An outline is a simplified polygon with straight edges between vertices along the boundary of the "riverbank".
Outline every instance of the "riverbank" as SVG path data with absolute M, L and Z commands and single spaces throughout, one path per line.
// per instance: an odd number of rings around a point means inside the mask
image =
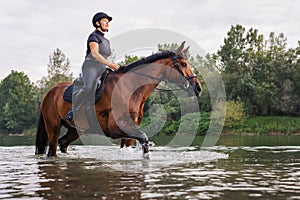
M 300 146 L 300 135 L 274 135 L 270 136 L 266 135 L 215 135 L 210 137 L 211 141 L 215 141 L 215 146 Z M 171 136 L 161 135 L 156 135 L 149 138 L 149 139 L 153 144 L 155 146 L 191 146 L 202 147 L 203 141 L 209 139 L 204 136 L 189 136 L 191 137 L 180 135 Z M 76 145 L 109 146 L 120 146 L 120 140 L 115 140 L 108 138 L 104 136 L 94 135 L 84 135 L 77 140 L 72 143 L 72 145 Z M 2 135 L 0 138 L 0 146 L 35 146 L 35 136 L 16 136 Z
M 300 117 L 273 116 L 257 116 L 255 117 L 248 117 L 242 122 L 230 128 L 225 126 L 223 128 L 222 135 L 265 135 L 269 136 L 276 135 L 300 135 Z M 185 121 L 189 123 L 185 125 L 181 125 L 181 121 L 174 120 L 166 123 L 163 128 L 159 132 L 159 136 L 169 135 L 171 136 L 178 132 L 178 127 L 179 129 L 180 124 L 183 131 L 186 128 L 199 126 L 196 135 L 201 136 L 205 135 L 210 125 L 210 113 L 201 113 L 200 120 L 195 120 L 193 113 L 184 116 L 190 119 Z M 0 135 L 30 136 L 35 136 L 37 126 L 32 125 L 30 129 L 25 130 L 21 133 L 12 133 L 6 130 L 0 130 Z M 152 121 L 146 119 L 145 126 Z M 62 132 L 66 132 L 65 128 L 62 128 Z M 143 131 L 147 133 L 147 129 Z
M 232 128 L 228 128 L 224 127 L 223 132 L 224 136 L 226 134 L 234 134 L 255 135 L 300 135 L 300 117 L 296 117 L 276 116 L 259 116 L 255 117 L 252 117 L 248 118 L 243 122 L 239 124 L 238 124 Z

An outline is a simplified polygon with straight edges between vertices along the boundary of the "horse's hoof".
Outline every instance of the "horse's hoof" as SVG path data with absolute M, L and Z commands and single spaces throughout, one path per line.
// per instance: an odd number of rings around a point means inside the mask
M 67 153 L 67 148 L 61 147 L 60 145 L 60 149 L 61 153 Z
M 47 157 L 52 158 L 57 157 L 57 155 L 55 154 L 51 154 L 49 153 L 48 152 Z
M 59 148 L 62 154 L 63 153 L 67 153 L 67 147 L 64 146 L 65 142 L 65 140 L 59 140 L 58 144 L 59 142 Z
M 149 160 L 150 158 L 149 153 L 143 153 L 143 159 Z

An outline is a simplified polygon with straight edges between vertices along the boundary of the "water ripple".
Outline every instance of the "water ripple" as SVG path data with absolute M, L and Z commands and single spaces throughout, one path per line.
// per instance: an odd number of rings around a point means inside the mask
M 44 156 L 33 156 L 34 146 L 23 147 L 0 147 L 1 154 L 0 161 L 0 199 L 16 199 L 20 198 L 35 199 L 157 199 L 165 198 L 174 199 L 247 199 L 251 198 L 274 199 L 300 199 L 300 147 L 289 146 L 279 147 L 231 147 L 219 146 L 205 149 L 201 151 L 195 147 L 178 148 L 164 147 L 151 148 L 151 159 L 147 161 L 141 159 L 141 153 L 131 149 L 120 149 L 115 146 L 72 146 L 68 154 L 59 154 L 57 158 L 48 158 Z

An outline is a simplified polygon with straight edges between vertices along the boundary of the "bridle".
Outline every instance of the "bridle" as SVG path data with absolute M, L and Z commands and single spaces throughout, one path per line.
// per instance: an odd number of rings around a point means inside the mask
M 151 79 L 155 80 L 159 82 L 161 82 L 163 81 L 167 83 L 170 82 L 175 85 L 180 86 L 182 86 L 182 83 L 183 85 L 183 88 L 187 90 L 191 85 L 189 80 L 196 77 L 195 73 L 189 76 L 184 76 L 183 72 L 180 68 L 179 64 L 177 63 L 177 59 L 181 59 L 184 58 L 183 55 L 179 55 L 177 56 L 174 52 L 170 52 L 172 53 L 171 61 L 172 59 L 172 66 L 170 66 L 170 71 L 167 76 L 167 74 L 165 74 L 165 77 L 171 77 L 173 72 L 173 68 L 185 79 L 185 83 L 184 84 L 181 82 L 183 81 L 178 82 L 174 81 L 170 81 L 170 78 L 167 78 L 163 79 L 159 78 L 146 74 L 135 71 L 133 72 L 135 73 L 145 77 L 147 77 Z M 162 90 L 164 89 L 159 89 Z
M 180 59 L 185 58 L 181 55 L 177 56 L 175 55 L 177 54 L 173 53 L 172 58 L 171 57 L 173 65 L 176 70 L 188 81 L 193 78 L 197 76 L 194 74 L 193 74 L 189 76 L 184 76 L 184 75 L 181 69 L 180 68 L 179 64 L 177 63 L 177 59 Z

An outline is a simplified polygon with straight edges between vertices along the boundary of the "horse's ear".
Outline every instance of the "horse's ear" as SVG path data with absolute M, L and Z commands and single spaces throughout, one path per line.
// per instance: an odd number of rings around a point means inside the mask
M 183 41 L 179 47 L 175 52 L 176 54 L 180 54 L 182 51 L 184 47 L 185 41 Z
M 190 46 L 189 46 L 181 52 L 184 54 L 187 54 L 188 51 Z

